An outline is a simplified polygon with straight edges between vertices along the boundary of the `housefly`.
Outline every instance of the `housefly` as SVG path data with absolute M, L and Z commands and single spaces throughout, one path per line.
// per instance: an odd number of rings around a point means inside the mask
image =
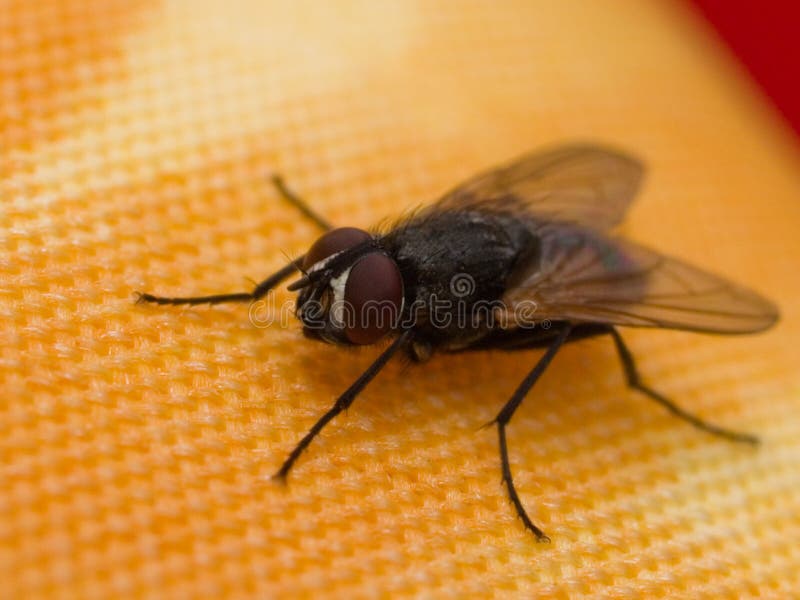
M 385 338 L 394 339 L 296 445 L 275 476 L 284 480 L 300 455 L 333 417 L 345 410 L 394 355 L 400 352 L 421 363 L 437 352 L 545 348 L 544 352 L 490 424 L 497 426 L 503 483 L 518 516 L 539 541 L 550 541 L 529 517 L 514 487 L 508 455 L 506 428 L 519 405 L 565 343 L 597 336 L 611 337 L 629 385 L 699 429 L 739 442 L 757 444 L 755 436 L 724 429 L 694 416 L 643 382 L 618 327 L 655 327 L 711 333 L 740 334 L 763 331 L 776 322 L 779 312 L 771 302 L 747 288 L 613 234 L 640 187 L 644 170 L 637 159 L 611 149 L 589 145 L 569 145 L 529 154 L 470 179 L 434 203 L 388 228 L 369 232 L 349 227 L 333 228 L 275 177 L 279 191 L 326 232 L 302 255 L 247 292 L 198 297 L 161 297 L 141 293 L 138 301 L 174 305 L 256 301 L 294 273 L 300 276 L 287 289 L 297 291 L 296 312 L 306 337 L 346 346 L 369 345 Z

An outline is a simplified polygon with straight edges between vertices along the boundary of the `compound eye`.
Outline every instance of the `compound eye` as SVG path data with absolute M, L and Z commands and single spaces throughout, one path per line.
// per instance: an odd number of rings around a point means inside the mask
M 403 286 L 401 274 L 394 260 L 385 255 L 375 252 L 366 255 L 351 268 L 345 287 L 344 299 L 346 304 L 347 321 L 345 327 L 345 334 L 351 343 L 361 345 L 374 343 L 395 326 L 399 318 L 403 296 Z
M 367 232 L 356 228 L 346 227 L 331 230 L 323 235 L 314 243 L 306 254 L 303 263 L 303 268 L 308 269 L 317 263 L 337 253 L 355 246 L 371 238 Z

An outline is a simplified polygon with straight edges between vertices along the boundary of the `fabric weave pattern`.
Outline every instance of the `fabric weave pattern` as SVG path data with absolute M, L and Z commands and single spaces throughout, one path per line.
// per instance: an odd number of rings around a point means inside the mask
M 568 1 L 228 2 L 165 0 L 0 1 L 0 497 L 0 596 L 80 598 L 161 597 L 792 597 L 800 587 L 800 381 L 798 377 L 800 172 L 796 147 L 744 77 L 690 13 L 668 2 Z M 284 488 L 269 479 L 295 443 L 376 355 L 377 348 L 346 351 L 304 339 L 295 320 L 260 329 L 243 306 L 165 308 L 133 305 L 134 290 L 180 295 L 244 290 L 306 249 L 319 233 L 269 187 L 267 176 L 277 171 L 320 212 L 338 224 L 365 227 L 427 202 L 477 171 L 536 147 L 573 139 L 606 141 L 641 155 L 650 168 L 644 190 L 623 229 L 628 236 L 757 288 L 779 304 L 783 320 L 766 335 L 722 338 L 661 331 L 624 331 L 648 382 L 700 416 L 763 436 L 761 449 L 738 447 L 696 431 L 627 389 L 609 339 L 588 341 L 564 350 L 511 422 L 508 439 L 519 493 L 553 544 L 539 545 L 517 520 L 501 486 L 495 431 L 482 430 L 537 359 L 537 352 L 440 356 L 421 366 L 394 363 L 309 447 Z M 282 289 L 273 296 L 277 312 L 293 296 Z

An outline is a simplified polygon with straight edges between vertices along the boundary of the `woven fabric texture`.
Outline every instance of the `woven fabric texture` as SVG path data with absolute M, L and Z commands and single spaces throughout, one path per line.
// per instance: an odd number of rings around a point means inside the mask
M 221 597 L 789 597 L 800 593 L 800 313 L 800 161 L 788 133 L 706 28 L 678 3 L 616 0 L 317 2 L 114 0 L 0 0 L 0 598 Z M 279 171 L 316 209 L 336 223 L 365 227 L 431 200 L 470 174 L 533 148 L 573 139 L 606 141 L 643 157 L 649 178 L 623 229 L 628 236 L 754 287 L 778 303 L 783 318 L 775 330 L 751 337 L 715 337 L 654 330 L 624 331 L 646 380 L 687 408 L 719 424 L 760 434 L 761 448 L 740 447 L 697 431 L 626 387 L 610 340 L 598 339 L 566 347 L 517 413 L 508 431 L 512 463 L 522 501 L 553 542 L 539 545 L 516 518 L 500 481 L 496 431 L 479 427 L 491 419 L 540 355 L 535 351 L 434 357 L 427 365 L 391 364 L 301 457 L 285 488 L 270 479 L 297 440 L 374 358 L 379 349 L 344 350 L 306 339 L 284 304 L 294 296 L 282 288 L 272 298 L 284 321 L 263 328 L 243 304 L 183 309 L 133 305 L 135 289 L 171 295 L 242 291 L 304 251 L 319 233 L 268 185 L 268 175 Z

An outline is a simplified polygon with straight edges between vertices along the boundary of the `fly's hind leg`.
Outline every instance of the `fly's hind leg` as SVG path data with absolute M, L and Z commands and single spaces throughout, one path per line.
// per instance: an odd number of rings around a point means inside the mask
M 608 332 L 612 336 L 625 373 L 628 385 L 632 388 L 642 393 L 663 406 L 674 415 L 686 421 L 699 429 L 732 441 L 756 445 L 760 442 L 757 437 L 751 434 L 729 430 L 707 422 L 686 411 L 660 393 L 654 390 L 642 382 L 631 353 L 619 333 L 614 328 L 610 328 Z

